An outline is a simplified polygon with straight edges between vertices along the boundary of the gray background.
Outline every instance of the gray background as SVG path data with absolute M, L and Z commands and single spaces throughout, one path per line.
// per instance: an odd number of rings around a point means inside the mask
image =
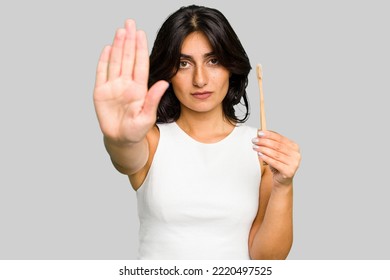
M 135 195 L 126 177 L 114 170 L 104 149 L 92 102 L 95 69 L 100 52 L 105 45 L 111 43 L 115 30 L 123 25 L 125 18 L 135 18 L 139 28 L 146 30 L 151 48 L 157 30 L 168 15 L 183 5 L 198 3 L 217 8 L 225 14 L 239 35 L 253 66 L 261 62 L 264 70 L 264 87 L 268 128 L 282 133 L 300 144 L 303 160 L 295 181 L 295 240 L 289 259 L 390 259 L 389 202 L 389 155 L 388 110 L 390 50 L 388 37 L 390 22 L 386 1 L 126 1 L 9 1 L 0 3 L 0 32 L 1 36 L 0 67 L 0 132 L 0 259 L 131 259 L 136 257 L 138 224 Z M 259 126 L 258 92 L 255 71 L 251 71 L 248 91 L 252 107 L 250 125 Z

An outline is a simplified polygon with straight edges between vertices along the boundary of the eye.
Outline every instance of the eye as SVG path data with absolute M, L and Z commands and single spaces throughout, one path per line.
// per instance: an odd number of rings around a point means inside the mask
M 219 64 L 219 60 L 216 58 L 211 58 L 209 61 L 210 64 L 213 65 L 218 65 Z
M 184 69 L 189 67 L 189 63 L 186 61 L 180 61 L 179 64 L 179 68 Z

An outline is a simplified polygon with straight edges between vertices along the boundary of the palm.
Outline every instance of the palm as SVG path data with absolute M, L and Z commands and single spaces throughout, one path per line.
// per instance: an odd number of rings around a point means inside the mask
M 147 85 L 149 68 L 149 62 L 147 45 L 145 36 L 143 32 L 135 30 L 135 23 L 129 19 L 126 23 L 126 29 L 119 29 L 116 34 L 113 45 L 105 48 L 101 55 L 97 71 L 96 82 L 94 93 L 94 102 L 96 111 L 103 134 L 107 137 L 120 141 L 138 142 L 145 136 L 147 132 L 153 125 L 156 119 L 156 112 L 159 101 L 166 89 L 167 83 L 162 81 L 158 82 L 148 91 Z
M 102 131 L 108 137 L 120 140 L 124 140 L 130 137 L 126 134 L 136 131 L 138 126 L 142 125 L 142 121 L 144 121 L 145 117 L 142 118 L 142 110 L 145 100 L 145 96 L 147 92 L 147 88 L 130 81 L 123 81 L 123 79 L 119 79 L 112 82 L 109 82 L 95 89 L 94 99 L 95 105 Z

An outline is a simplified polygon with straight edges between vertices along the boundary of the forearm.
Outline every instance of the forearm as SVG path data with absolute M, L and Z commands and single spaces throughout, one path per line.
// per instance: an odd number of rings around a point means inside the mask
M 145 138 L 139 142 L 135 143 L 119 143 L 112 141 L 106 137 L 104 137 L 104 142 L 106 149 L 110 156 L 112 162 L 116 169 L 120 172 L 127 175 L 131 175 L 135 173 L 141 169 L 146 164 L 148 157 L 149 153 L 149 149 L 147 139 Z
M 287 257 L 292 245 L 293 237 L 293 223 L 292 219 L 293 199 L 293 191 L 292 185 L 280 187 L 273 186 L 262 224 L 256 233 L 250 250 L 251 259 L 284 259 Z

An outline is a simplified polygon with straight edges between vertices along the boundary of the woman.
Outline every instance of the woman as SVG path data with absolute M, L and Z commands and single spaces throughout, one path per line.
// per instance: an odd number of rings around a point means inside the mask
M 299 165 L 300 157 L 298 145 L 283 136 L 271 131 L 260 131 L 242 124 L 248 118 L 248 103 L 246 95 L 247 77 L 250 70 L 250 64 L 242 45 L 225 17 L 217 10 L 193 5 L 179 9 L 166 20 L 159 31 L 150 58 L 150 71 L 147 45 L 144 31 L 136 31 L 135 21 L 126 20 L 125 27 L 117 30 L 112 46 L 108 46 L 103 50 L 98 64 L 94 98 L 95 107 L 107 150 L 116 169 L 129 177 L 132 186 L 137 193 L 140 228 L 139 259 L 285 259 L 292 245 L 292 204 L 293 178 Z M 235 114 L 234 106 L 241 102 L 245 104 L 246 112 L 241 118 Z M 259 164 L 262 160 L 269 165 Z

